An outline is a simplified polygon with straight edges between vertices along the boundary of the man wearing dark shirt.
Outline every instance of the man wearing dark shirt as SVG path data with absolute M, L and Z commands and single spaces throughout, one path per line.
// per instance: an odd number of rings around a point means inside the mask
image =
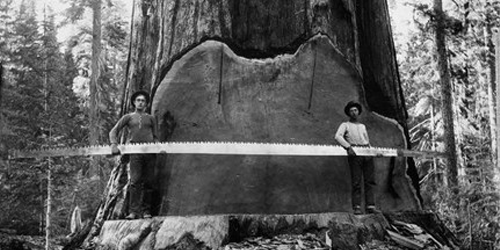
M 151 202 L 153 189 L 154 169 L 156 158 L 154 154 L 130 154 L 130 181 L 129 185 L 130 195 L 130 201 L 129 214 L 125 219 L 130 219 L 147 218 L 151 218 Z M 149 143 L 158 141 L 157 134 L 157 126 L 155 117 L 145 112 L 147 106 L 149 102 L 149 94 L 144 91 L 138 91 L 133 94 L 131 98 L 131 103 L 135 110 L 134 112 L 124 115 L 111 130 L 109 134 L 113 154 L 120 154 L 117 144 L 117 137 L 124 127 L 128 129 L 126 143 Z

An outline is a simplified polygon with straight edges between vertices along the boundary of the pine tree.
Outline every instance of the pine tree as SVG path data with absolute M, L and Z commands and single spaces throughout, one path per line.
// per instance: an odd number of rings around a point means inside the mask
M 426 178 L 437 174 L 429 171 L 431 162 L 423 160 L 418 163 L 421 174 L 421 180 L 426 206 L 438 212 L 459 237 L 463 239 L 464 247 L 474 249 L 489 249 L 499 243 L 494 240 L 499 231 L 497 206 L 500 198 L 495 181 L 495 166 L 492 161 L 494 157 L 491 146 L 491 113 L 488 94 L 491 78 L 496 74 L 492 71 L 491 60 L 492 55 L 490 44 L 491 34 L 488 30 L 488 26 L 497 25 L 500 3 L 493 3 L 486 1 L 457 1 L 456 4 L 445 5 L 444 27 L 451 81 L 453 85 L 455 131 L 458 139 L 456 143 L 459 150 L 457 154 L 462 160 L 458 162 L 461 170 L 458 175 L 459 187 L 458 193 L 453 194 L 448 190 L 442 188 L 442 178 Z M 444 148 L 444 132 L 442 108 L 436 105 L 441 99 L 436 68 L 434 30 L 429 28 L 435 18 L 433 8 L 419 1 L 414 1 L 416 31 L 411 33 L 407 43 L 399 45 L 400 70 L 404 85 L 411 117 L 412 135 L 414 143 L 423 149 L 429 149 L 435 143 L 440 151 Z M 445 164 L 438 164 L 439 169 L 445 169 Z
M 13 77 L 5 89 L 4 107 L 9 111 L 5 113 L 6 126 L 11 131 L 4 138 L 12 148 L 27 148 L 39 146 L 41 141 L 40 137 L 43 133 L 39 122 L 43 113 L 43 89 L 42 68 L 40 35 L 38 31 L 38 26 L 32 1 L 23 1 L 12 25 L 12 40 L 17 42 L 9 45 L 11 49 L 7 53 L 11 59 L 9 74 Z M 3 190 L 7 204 L 11 203 L 7 210 L 4 219 L 11 218 L 11 220 L 6 220 L 7 225 L 14 223 L 14 228 L 18 227 L 22 228 L 24 232 L 31 233 L 41 232 L 39 228 L 43 214 L 43 174 L 43 165 L 39 164 L 20 163 L 13 166 L 5 172 L 9 185 Z
M 47 10 L 47 16 L 44 23 L 37 23 L 33 2 L 25 1 L 21 5 L 18 13 L 9 27 L 14 43 L 9 44 L 12 50 L 4 52 L 11 58 L 7 72 L 10 77 L 5 89 L 6 95 L 2 102 L 2 114 L 7 122 L 6 126 L 9 133 L 4 133 L 4 137 L 11 149 L 39 148 L 45 146 L 60 146 L 81 145 L 86 136 L 83 131 L 84 116 L 79 108 L 77 99 L 72 90 L 72 83 L 77 71 L 70 53 L 62 54 L 56 38 L 56 27 L 51 10 Z M 3 212 L 0 216 L 0 224 L 16 229 L 21 233 L 32 234 L 42 233 L 44 229 L 44 209 L 46 193 L 49 188 L 55 198 L 51 202 L 53 208 L 50 217 L 52 234 L 60 234 L 67 230 L 65 225 L 71 210 L 71 199 L 72 187 L 76 181 L 76 173 L 86 166 L 80 162 L 66 159 L 52 161 L 52 187 L 47 187 L 47 161 L 29 161 L 12 162 L 9 168 L 2 166 L 0 176 L 5 176 L 6 184 L 0 187 L 0 193 L 4 199 L 0 203 Z

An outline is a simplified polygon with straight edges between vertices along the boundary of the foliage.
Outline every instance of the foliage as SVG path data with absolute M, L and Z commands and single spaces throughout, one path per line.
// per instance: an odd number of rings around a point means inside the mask
M 500 195 L 494 181 L 494 167 L 488 159 L 488 152 L 477 148 L 473 148 L 466 153 L 475 157 L 475 159 L 469 161 L 470 165 L 466 169 L 466 174 L 463 178 L 457 193 L 452 192 L 451 190 L 442 188 L 442 183 L 436 182 L 431 182 L 423 186 L 423 193 L 427 193 L 426 202 L 432 210 L 436 211 L 440 216 L 462 241 L 464 249 L 493 249 L 499 246 L 500 226 L 500 215 L 498 212 L 498 207 L 500 203 Z
M 27 149 L 48 146 L 79 146 L 87 144 L 87 87 L 90 71 L 91 18 L 89 6 L 90 0 L 66 0 L 70 7 L 67 12 L 69 18 L 58 24 L 49 9 L 44 21 L 38 21 L 34 0 L 23 0 L 18 8 L 11 0 L 0 0 L 0 59 L 5 67 L 3 96 L 0 114 L 2 141 L 12 149 Z M 500 246 L 499 206 L 500 198 L 491 153 L 488 86 L 492 77 L 491 59 L 492 55 L 489 30 L 500 25 L 500 1 L 476 1 L 456 0 L 447 7 L 447 34 L 449 58 L 454 88 L 456 112 L 455 122 L 462 169 L 461 186 L 456 193 L 442 187 L 445 166 L 440 162 L 426 161 L 418 162 L 426 207 L 439 212 L 447 223 L 462 239 L 466 248 L 485 249 L 490 245 Z M 55 235 L 67 234 L 69 217 L 75 205 L 82 207 L 84 218 L 89 217 L 99 202 L 99 195 L 102 191 L 101 184 L 86 176 L 88 161 L 73 158 L 0 163 L 0 225 L 28 234 L 41 234 L 43 230 L 46 189 L 52 188 L 53 198 L 52 230 Z M 415 29 L 405 38 L 395 35 L 400 71 L 410 115 L 411 137 L 415 149 L 443 149 L 443 130 L 433 30 L 433 11 L 425 1 L 406 0 L 413 6 Z M 126 23 L 121 17 L 120 5 L 107 0 L 103 12 L 103 75 L 100 87 L 101 117 L 105 117 L 101 130 L 104 137 L 116 118 L 120 90 L 124 80 Z M 65 47 L 57 42 L 57 29 L 68 27 L 74 31 Z M 47 188 L 47 169 L 50 162 L 54 186 Z
M 126 61 L 126 54 L 127 48 L 125 43 L 127 36 L 126 23 L 120 14 L 124 12 L 120 4 L 113 4 L 109 0 L 104 6 L 102 17 L 102 47 L 103 49 L 100 60 L 102 65 L 100 83 L 97 87 L 98 91 L 99 109 L 102 120 L 100 125 L 101 137 L 102 143 L 107 136 L 107 131 L 109 131 L 116 121 L 116 111 L 118 108 L 120 93 L 118 89 L 122 88 L 124 79 L 124 69 Z M 90 68 L 91 62 L 92 26 L 92 18 L 90 5 L 92 1 L 78 0 L 68 0 L 71 7 L 67 9 L 68 17 L 66 21 L 66 25 L 72 27 L 76 32 L 70 36 L 68 45 L 69 49 L 73 54 L 78 72 L 78 76 L 74 82 L 74 89 L 77 94 L 84 109 L 88 109 L 90 76 L 92 73 Z M 74 12 L 81 13 L 75 16 Z
M 59 52 L 60 48 L 57 42 L 53 17 L 49 15 L 45 22 L 40 24 L 36 19 L 33 2 L 26 1 L 21 4 L 15 17 L 8 27 L 10 31 L 5 39 L 15 41 L 5 53 L 11 60 L 7 63 L 9 78 L 4 90 L 5 94 L 2 100 L 2 115 L 5 119 L 3 138 L 10 149 L 31 148 L 47 145 L 71 145 L 82 138 L 75 137 L 81 129 L 82 117 L 78 107 L 73 104 L 75 97 L 71 90 L 72 63 Z M 46 189 L 46 175 L 47 161 L 32 161 L 30 162 L 13 162 L 8 166 L 1 169 L 1 176 L 5 181 L 0 192 L 5 199 L 1 203 L 3 213 L 0 218 L 0 225 L 17 229 L 20 233 L 38 234 L 43 225 L 44 206 Z M 68 168 L 54 179 L 56 183 L 72 174 L 75 169 L 74 165 Z M 59 205 L 56 201 L 55 208 Z M 65 161 L 60 165 L 66 165 Z
M 0 114 L 2 144 L 8 145 L 8 150 L 19 149 L 24 150 L 37 148 L 58 146 L 62 147 L 87 145 L 87 128 L 86 99 L 74 91 L 75 79 L 88 77 L 85 60 L 86 55 L 90 55 L 90 47 L 83 44 L 88 44 L 88 33 L 70 40 L 70 44 L 62 44 L 56 39 L 62 23 L 57 23 L 55 13 L 48 7 L 42 14 L 35 7 L 37 3 L 33 0 L 24 0 L 20 2 L 9 0 L 0 0 L 0 18 L 0 33 L 0 60 L 4 67 L 3 84 Z M 58 237 L 69 233 L 69 221 L 73 207 L 77 205 L 82 208 L 82 218 L 90 218 L 98 205 L 104 184 L 87 176 L 88 160 L 83 158 L 58 158 L 52 159 L 13 161 L 0 161 L 0 223 L 1 227 L 15 229 L 22 234 L 43 234 L 45 229 L 46 196 L 48 187 L 52 192 L 51 234 Z M 105 65 L 102 92 L 111 95 L 103 95 L 103 104 L 101 110 L 107 119 L 101 131 L 107 131 L 112 121 L 116 120 L 119 91 L 125 55 L 126 22 L 119 20 L 119 14 L 109 15 L 106 31 L 106 52 L 103 59 Z M 102 160 L 103 167 L 101 175 L 105 181 L 111 164 L 110 160 Z M 47 170 L 50 165 L 52 172 L 52 186 L 47 187 Z M 75 20 L 76 25 L 85 26 L 83 21 Z
M 487 31 L 492 27 L 497 26 L 500 14 L 500 1 L 452 1 L 446 8 L 446 29 L 448 56 L 453 84 L 457 146 L 460 160 L 460 185 L 456 193 L 442 187 L 446 184 L 445 167 L 441 161 L 423 160 L 418 162 L 423 194 L 426 206 L 440 213 L 463 241 L 465 247 L 471 246 L 475 249 L 489 249 L 488 246 L 500 246 L 499 242 L 495 242 L 500 232 L 499 224 L 500 214 L 498 209 L 500 205 L 499 186 L 493 180 L 498 177 L 494 170 L 491 142 L 491 125 L 489 121 L 491 100 L 488 94 L 488 87 L 491 83 L 493 68 L 490 60 L 493 51 L 489 42 L 492 34 Z M 411 23 L 414 27 L 407 37 L 395 36 L 401 76 L 410 116 L 409 122 L 412 144 L 415 149 L 426 150 L 443 150 L 443 129 L 439 90 L 440 86 L 436 58 L 434 35 L 434 14 L 429 1 L 407 1 L 414 10 Z

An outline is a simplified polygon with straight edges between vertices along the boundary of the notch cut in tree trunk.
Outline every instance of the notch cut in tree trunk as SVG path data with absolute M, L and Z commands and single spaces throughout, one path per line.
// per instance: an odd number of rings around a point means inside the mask
M 181 141 L 240 141 L 332 144 L 335 131 L 342 121 L 347 119 L 343 109 L 348 100 L 356 100 L 364 104 L 362 120 L 367 126 L 373 146 L 405 148 L 406 142 L 403 131 L 396 122 L 372 113 L 366 103 L 359 73 L 336 48 L 327 36 L 317 35 L 300 47 L 296 53 L 269 59 L 249 59 L 236 55 L 228 46 L 216 41 L 207 41 L 192 49 L 176 61 L 158 88 L 153 99 L 152 111 L 158 117 L 161 140 Z M 349 171 L 345 157 L 212 156 L 208 155 L 169 155 L 157 166 L 158 180 L 158 215 L 190 215 L 228 213 L 294 213 L 340 211 L 351 211 Z M 383 210 L 414 210 L 420 207 L 414 191 L 407 185 L 405 158 L 377 158 L 375 162 L 377 170 L 377 203 Z M 173 131 L 169 127 L 170 121 L 163 119 L 167 114 L 172 116 L 176 126 Z M 224 65 L 221 84 L 220 65 Z M 221 46 L 224 47 L 224 57 L 220 56 Z M 222 93 L 221 103 L 217 102 L 219 93 Z M 311 86 L 313 74 L 315 79 Z

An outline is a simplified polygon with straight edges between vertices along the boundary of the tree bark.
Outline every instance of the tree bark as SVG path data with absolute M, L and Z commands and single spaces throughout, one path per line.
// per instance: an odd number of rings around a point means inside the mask
M 447 180 L 451 188 L 456 188 L 458 183 L 458 167 L 454 125 L 453 120 L 453 102 L 452 89 L 446 47 L 444 16 L 442 4 L 442 0 L 434 0 L 434 8 L 436 15 L 436 31 L 435 35 L 438 60 L 439 71 L 441 83 L 442 106 L 444 129 L 445 150 L 447 154 L 448 167 L 447 168 Z
M 373 110 L 378 112 L 382 115 L 396 119 L 403 127 L 406 127 L 407 112 L 400 82 L 398 69 L 388 8 L 386 1 L 369 1 L 357 0 L 358 22 L 359 26 L 358 30 L 360 43 L 361 63 L 363 71 L 364 85 L 367 94 L 366 97 L 368 102 Z
M 123 212 L 126 199 L 126 190 L 125 185 L 127 181 L 127 161 L 120 161 L 111 173 L 105 192 L 106 192 L 106 196 L 100 206 L 96 211 L 94 221 L 89 226 L 85 226 L 83 235 L 79 233 L 65 249 L 74 249 L 83 243 L 86 248 L 91 248 L 93 243 L 92 239 L 98 236 L 105 221 L 114 218 L 124 218 Z

